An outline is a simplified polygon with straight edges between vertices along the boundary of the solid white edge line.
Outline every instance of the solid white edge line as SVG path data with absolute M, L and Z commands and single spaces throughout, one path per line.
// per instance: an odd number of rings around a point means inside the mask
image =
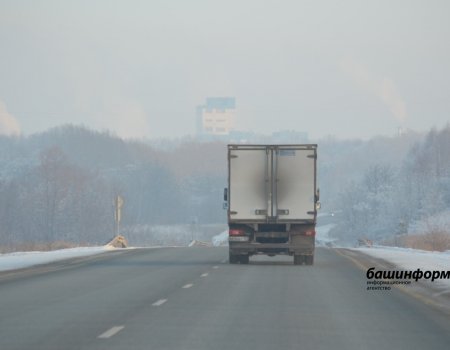
M 204 273 L 200 276 L 203 277 L 209 276 L 208 275 L 208 273 Z
M 163 304 L 168 300 L 166 299 L 161 299 L 157 301 L 152 304 L 154 306 L 159 306 Z
M 181 288 L 185 289 L 190 288 L 194 285 L 191 283 L 185 285 Z
M 124 326 L 115 326 L 98 336 L 98 338 L 103 339 L 107 339 L 113 336 L 119 332 L 123 329 L 124 329 Z

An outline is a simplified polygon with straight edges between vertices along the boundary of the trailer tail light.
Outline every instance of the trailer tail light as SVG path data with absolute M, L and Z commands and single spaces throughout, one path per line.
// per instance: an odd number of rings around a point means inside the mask
M 229 236 L 241 236 L 245 235 L 245 231 L 242 229 L 229 229 Z
M 316 231 L 314 229 L 312 230 L 307 230 L 305 233 L 306 236 L 314 236 L 316 235 Z

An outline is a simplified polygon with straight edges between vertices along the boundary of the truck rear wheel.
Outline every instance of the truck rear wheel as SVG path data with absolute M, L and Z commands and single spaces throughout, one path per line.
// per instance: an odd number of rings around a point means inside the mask
M 248 264 L 249 262 L 249 255 L 241 255 L 240 258 L 240 263 L 243 264 Z
M 314 261 L 314 255 L 308 255 L 306 256 L 305 257 L 305 264 L 308 265 L 313 265 Z
M 229 263 L 232 264 L 237 264 L 239 261 L 239 256 L 229 253 Z
M 304 260 L 304 255 L 294 255 L 294 265 L 302 265 L 302 264 Z

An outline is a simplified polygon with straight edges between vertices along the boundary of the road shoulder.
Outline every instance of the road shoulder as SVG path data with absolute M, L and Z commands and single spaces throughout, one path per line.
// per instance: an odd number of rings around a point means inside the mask
M 416 281 L 411 278 L 411 284 L 407 285 L 392 285 L 397 289 L 429 306 L 437 309 L 449 315 L 450 315 L 450 291 L 436 283 L 424 281 Z M 393 263 L 389 261 L 369 255 L 357 250 L 344 248 L 334 248 L 333 250 L 340 255 L 350 260 L 360 269 L 366 272 L 371 268 L 375 267 L 375 271 L 400 271 L 404 269 L 397 266 Z

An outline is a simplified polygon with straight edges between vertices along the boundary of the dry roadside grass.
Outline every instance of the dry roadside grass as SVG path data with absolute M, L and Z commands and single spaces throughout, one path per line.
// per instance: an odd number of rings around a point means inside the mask
M 432 251 L 443 251 L 450 250 L 450 233 L 442 231 L 436 230 L 426 233 L 425 235 L 421 235 L 405 237 L 405 243 L 406 247 L 417 249 L 427 250 Z
M 439 252 L 450 250 L 450 232 L 440 229 L 432 229 L 425 234 L 411 235 L 406 235 L 393 239 L 387 240 L 382 244 L 390 246 L 399 246 L 401 247 L 417 249 L 429 251 L 441 251 Z

